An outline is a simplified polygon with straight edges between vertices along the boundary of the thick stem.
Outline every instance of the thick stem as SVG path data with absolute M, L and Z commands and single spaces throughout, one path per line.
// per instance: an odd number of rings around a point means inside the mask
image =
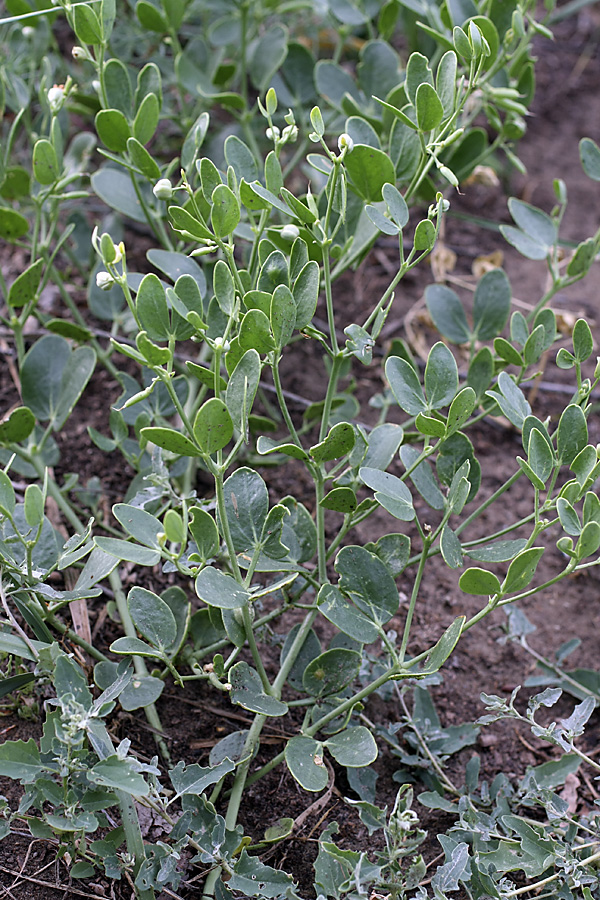
M 118 613 L 126 636 L 137 638 L 137 632 L 129 611 L 125 595 L 122 589 L 121 580 L 117 571 L 113 570 L 108 577 L 114 595 Z M 167 763 L 171 763 L 171 756 L 164 738 L 162 724 L 154 703 L 144 707 L 144 711 L 149 724 L 153 730 L 155 740 L 163 758 Z M 149 672 L 143 657 L 133 655 L 132 660 L 137 675 L 141 678 L 149 677 Z
M 455 533 L 458 535 L 476 519 L 504 493 L 523 475 L 523 470 L 519 469 L 486 500 L 455 529 Z
M 311 726 L 304 729 L 303 734 L 313 738 L 323 726 L 333 719 L 341 715 L 357 703 L 361 701 L 387 682 L 392 676 L 397 674 L 397 667 L 393 666 L 366 687 L 341 703 Z M 286 758 L 283 751 L 274 757 L 264 766 L 247 779 L 247 786 L 251 785 L 278 766 Z
M 123 828 L 129 854 L 134 858 L 133 872 L 135 878 L 146 857 L 144 845 L 137 812 L 132 795 L 123 791 L 115 790 L 119 803 Z M 93 747 L 100 759 L 104 759 L 113 754 L 114 750 L 112 741 L 104 723 L 97 718 L 94 723 L 93 730 L 89 736 Z M 136 895 L 139 900 L 154 900 L 155 895 L 153 889 L 143 890 L 136 888 Z
M 261 680 L 264 689 L 267 694 L 272 694 L 272 690 L 256 641 L 252 625 L 249 605 L 242 607 L 243 623 L 247 640 L 249 645 L 253 660 Z

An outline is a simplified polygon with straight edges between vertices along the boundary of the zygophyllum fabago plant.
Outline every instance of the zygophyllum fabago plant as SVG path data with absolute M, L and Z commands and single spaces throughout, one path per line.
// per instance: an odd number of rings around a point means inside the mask
M 414 51 L 401 78 L 393 49 L 378 38 L 366 44 L 355 81 L 335 62 L 311 60 L 287 43 L 283 64 L 258 69 L 258 44 L 243 43 L 241 68 L 211 77 L 240 80 L 227 102 L 238 118 L 239 132 L 225 137 L 222 156 L 201 155 L 215 119 L 192 105 L 190 49 L 177 36 L 191 9 L 137 3 L 137 18 L 147 28 L 168 33 L 176 62 L 165 84 L 188 129 L 166 166 L 146 148 L 158 129 L 163 101 L 163 71 L 152 60 L 135 75 L 108 50 L 116 8 L 106 1 L 73 5 L 66 10 L 80 45 L 74 56 L 96 76 L 95 125 L 107 163 L 92 175 L 92 188 L 115 209 L 150 227 L 158 245 L 147 256 L 161 276 L 132 271 L 130 244 L 108 226 L 93 230 L 97 263 L 89 284 L 90 307 L 112 323 L 108 350 L 82 321 L 47 321 L 38 305 L 40 290 L 56 272 L 61 214 L 75 198 L 65 190 L 84 170 L 69 169 L 60 116 L 76 90 L 69 81 L 49 98 L 44 134 L 32 145 L 36 190 L 0 210 L 0 227 L 32 252 L 31 264 L 5 292 L 6 323 L 14 332 L 22 402 L 0 425 L 4 469 L 0 475 L 3 628 L 0 649 L 26 661 L 28 669 L 3 681 L 3 693 L 33 682 L 54 687 L 41 742 L 8 741 L 0 749 L 0 772 L 27 785 L 19 810 L 5 809 L 5 835 L 13 820 L 25 820 L 35 836 L 57 836 L 75 877 L 88 877 L 100 864 L 111 879 L 127 873 L 143 900 L 167 885 L 179 887 L 182 851 L 207 870 L 204 896 L 298 897 L 292 876 L 260 861 L 262 847 L 290 836 L 295 821 L 283 820 L 255 846 L 237 821 L 248 787 L 283 765 L 306 791 L 323 791 L 339 766 L 352 774 L 373 764 L 378 753 L 367 698 L 381 688 L 423 683 L 437 675 L 464 633 L 487 615 L 548 587 L 536 581 L 536 569 L 558 526 L 565 566 L 551 584 L 598 562 L 600 506 L 594 487 L 600 471 L 597 450 L 588 440 L 587 417 L 600 372 L 592 370 L 593 337 L 583 318 L 573 329 L 572 350 L 560 349 L 556 363 L 575 374 L 572 398 L 555 421 L 536 418 L 524 391 L 558 338 L 551 297 L 587 273 L 599 249 L 599 234 L 580 244 L 566 265 L 560 261 L 558 229 L 567 199 L 563 184 L 556 182 L 557 207 L 551 215 L 513 198 L 508 204 L 516 225 L 504 228 L 505 237 L 529 258 L 547 262 L 551 286 L 528 317 L 511 310 L 511 285 L 501 268 L 485 273 L 476 287 L 471 319 L 454 292 L 440 284 L 426 290 L 431 317 L 445 340 L 433 344 L 423 372 L 400 344 L 385 362 L 377 425 L 362 425 L 358 401 L 343 385 L 352 365 L 372 365 L 379 336 L 403 277 L 431 253 L 456 184 L 498 147 L 511 154 L 532 73 L 528 49 L 536 24 L 530 7 L 515 5 L 510 22 L 493 10 L 448 10 L 433 29 L 439 48 L 431 59 Z M 138 474 L 126 498 L 96 525 L 49 472 L 59 453 L 53 436 L 64 428 L 99 359 L 117 373 L 119 354 L 128 358 L 128 372 L 118 372 L 123 394 L 110 412 L 110 437 L 90 428 L 90 437 L 101 450 L 120 450 Z M 327 896 L 364 896 L 374 885 L 424 896 L 420 829 L 404 786 L 389 817 L 364 799 L 360 814 L 384 829 L 388 857 L 375 862 L 335 846 L 329 826 L 316 863 L 316 891 Z M 189 680 L 202 681 L 253 715 L 251 725 L 218 741 L 206 766 L 170 761 L 155 705 L 169 677 L 181 691 Z M 413 619 L 428 561 L 438 554 L 459 575 L 460 590 L 482 598 L 479 612 L 455 618 L 426 651 L 412 653 Z M 365 256 L 381 232 L 397 241 L 397 272 L 358 322 L 348 321 L 334 294 L 334 279 Z M 522 450 L 507 481 L 481 501 L 482 471 L 467 429 L 483 418 L 501 413 L 522 436 Z M 323 395 L 299 416 L 290 402 L 281 367 L 300 339 L 314 341 L 323 360 Z M 115 748 L 103 722 L 118 701 L 125 710 L 145 708 L 169 774 L 135 759 L 126 740 Z M 124 634 L 103 650 L 65 624 L 66 607 L 101 595 L 108 579 Z M 480 876 L 463 843 L 448 844 L 433 887 L 437 898 Z M 481 515 L 494 501 L 503 504 L 517 482 L 531 493 L 531 513 L 515 522 L 510 516 L 494 534 L 477 531 Z M 267 483 L 271 465 L 303 466 L 312 496 L 274 496 Z M 267 762 L 255 763 L 266 721 L 284 717 L 291 736 Z M 354 543 L 355 527 L 384 509 L 397 522 L 390 533 L 365 546 Z M 294 105 L 292 59 L 324 89 L 327 101 Z M 136 804 L 148 805 L 172 827 L 167 841 L 144 844 Z M 94 660 L 95 698 L 81 665 L 56 643 L 62 633 Z M 581 159 L 590 178 L 600 181 L 599 148 L 584 140 Z M 142 586 L 147 568 L 177 577 L 160 595 Z M 51 497 L 74 534 L 59 539 L 45 512 Z M 485 891 L 500 897 L 506 866 L 485 870 Z M 24 324 L 32 314 L 50 331 L 27 348 Z M 135 565 L 140 582 L 125 595 L 119 573 L 121 562 Z M 468 346 L 468 370 L 461 375 L 449 343 Z M 490 145 L 473 123 L 482 111 L 497 135 Z M 279 667 L 274 669 L 268 639 L 273 630 L 281 639 Z M 397 578 L 410 585 L 408 604 L 400 606 Z M 247 3 L 233 17 L 246 35 Z M 255 107 L 251 91 L 272 82 Z M 14 473 L 28 480 L 24 494 L 11 478 Z M 15 143 L 19 123 L 12 123 L 8 149 Z M 57 573 L 74 575 L 58 588 Z M 326 319 L 314 318 L 321 300 Z M 401 634 L 389 625 L 399 615 Z

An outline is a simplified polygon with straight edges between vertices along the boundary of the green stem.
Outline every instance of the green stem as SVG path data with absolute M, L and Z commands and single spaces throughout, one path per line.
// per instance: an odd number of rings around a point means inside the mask
M 526 885 L 513 890 L 504 892 L 503 896 L 507 898 L 516 897 L 524 893 L 534 892 L 539 888 L 556 880 L 559 878 L 561 873 L 556 873 L 532 884 Z M 589 857 L 582 859 L 580 862 L 586 865 L 595 862 L 600 859 L 600 852 L 599 852 Z M 578 753 L 582 758 L 586 758 L 587 761 L 591 761 L 585 757 L 585 754 Z M 593 762 L 592 764 L 597 767 Z M 577 752 L 574 747 L 575 752 Z
M 535 318 L 538 312 L 547 305 L 547 304 L 564 285 L 561 280 L 558 282 L 554 282 L 538 302 L 534 308 L 526 317 L 527 322 L 532 322 Z
M 230 640 L 226 638 L 215 642 L 192 653 L 192 659 L 199 660 L 222 650 L 230 646 Z M 253 623 L 253 629 L 256 630 L 281 615 L 286 611 L 287 607 L 283 606 L 271 611 L 271 612 L 257 619 Z
M 267 717 L 263 715 L 256 715 L 247 736 L 243 752 L 244 760 L 237 768 L 233 786 L 231 791 L 225 820 L 226 828 L 232 831 L 235 827 L 244 790 L 247 784 L 249 767 L 253 757 L 253 751 Z M 208 874 L 203 891 L 203 900 L 214 897 L 216 884 L 221 874 L 221 868 L 217 867 Z
M 249 3 L 245 0 L 240 4 L 240 35 L 241 39 L 240 44 L 240 89 L 244 102 L 244 110 L 247 111 L 248 105 L 248 89 L 247 66 L 247 28 Z
M 557 665 L 541 655 L 531 648 L 523 636 L 519 642 L 524 649 L 546 668 L 551 670 L 558 678 L 569 684 L 578 691 L 594 698 L 598 702 L 600 702 L 600 693 L 590 689 L 580 682 L 577 681 Z
M 148 224 L 163 247 L 167 250 L 172 251 L 173 245 L 165 229 L 161 218 L 153 214 L 146 203 L 138 184 L 135 174 L 130 172 L 131 182 L 145 217 Z
M 322 413 L 319 436 L 319 441 L 323 441 L 327 433 L 333 400 L 337 389 L 340 369 L 343 361 L 341 353 L 333 357 L 331 371 Z
M 165 386 L 187 432 L 190 439 L 194 440 L 194 432 L 185 410 L 181 403 L 173 386 L 172 380 L 166 372 L 160 368 L 155 369 L 155 370 L 161 381 Z
M 223 482 L 223 472 L 213 464 L 211 467 L 215 481 L 215 487 L 217 506 L 220 522 L 228 552 L 231 566 L 234 576 L 240 585 L 244 584 L 244 580 L 239 566 L 235 549 L 231 535 L 225 504 Z
M 324 496 L 324 484 L 327 474 L 324 464 L 322 464 L 314 471 L 316 508 L 316 516 L 318 563 L 319 580 L 321 584 L 326 583 L 327 579 L 325 522 L 324 509 L 321 504 Z M 324 440 L 327 432 L 333 399 L 336 393 L 339 373 L 343 358 L 339 353 L 333 358 L 331 371 L 324 404 L 319 435 L 319 441 Z
M 58 288 L 61 297 L 69 309 L 75 320 L 84 328 L 89 331 L 88 326 L 72 299 L 64 287 L 63 280 L 53 264 L 50 269 L 53 282 Z M 92 333 L 90 337 L 90 342 L 96 353 L 100 361 L 111 375 L 118 381 L 121 374 L 112 361 L 110 351 L 103 350 L 99 342 Z
M 230 829 L 235 828 L 244 789 L 256 780 L 258 773 L 248 778 L 249 765 L 254 755 L 254 750 L 267 717 L 258 714 L 254 720 L 247 737 L 244 749 L 244 762 L 237 768 L 234 784 L 231 791 L 226 818 L 226 827 Z M 318 612 L 314 610 L 306 615 L 298 631 L 290 649 L 272 686 L 271 693 L 279 699 L 284 685 L 291 670 L 302 648 Z M 206 883 L 204 896 L 210 896 L 217 876 L 213 877 L 209 876 Z M 283 754 L 279 754 L 271 763 L 272 769 L 283 759 Z M 259 772 L 266 774 L 264 766 Z
M 404 660 L 417 598 L 427 559 L 430 545 L 430 538 L 425 538 L 423 542 L 423 549 L 413 587 L 405 624 L 402 641 L 399 653 L 399 663 L 402 664 Z
M 315 476 L 315 500 L 316 504 L 315 521 L 317 532 L 318 577 L 320 585 L 327 583 L 327 564 L 326 547 L 325 524 L 325 512 L 322 503 L 324 496 L 324 480 L 320 472 Z
M 226 828 L 233 830 L 235 827 L 243 793 L 246 784 L 249 767 L 251 762 L 255 745 L 259 737 L 267 718 L 265 715 L 257 715 L 254 720 L 249 730 L 244 749 L 244 756 L 248 756 L 241 764 L 236 771 L 236 774 L 229 801 L 226 817 Z
M 387 683 L 392 675 L 397 674 L 397 666 L 392 666 L 371 683 L 340 704 L 334 709 L 323 716 L 311 726 L 305 729 L 305 734 L 311 737 L 318 733 L 324 725 L 341 715 L 351 708 L 357 703 L 363 700 L 380 687 Z
M 108 575 L 110 585 L 114 595 L 118 613 L 126 636 L 132 638 L 137 638 L 137 632 L 129 611 L 127 601 L 123 591 L 120 577 L 116 569 Z M 165 761 L 171 764 L 171 756 L 166 742 L 163 736 L 163 730 L 161 721 L 154 703 L 144 707 L 144 711 L 149 724 L 153 730 L 155 741 Z M 149 678 L 149 672 L 143 657 L 132 655 L 132 661 L 136 674 L 141 678 Z
M 303 448 L 294 425 L 284 396 L 280 379 L 279 366 L 279 359 L 275 358 L 272 368 L 273 380 L 280 409 L 289 432 L 295 443 L 298 447 Z
M 386 683 L 392 675 L 396 673 L 396 668 L 392 667 L 377 679 L 373 682 L 342 703 L 329 713 L 323 716 L 312 726 L 304 730 L 304 734 L 311 737 L 315 735 L 323 726 L 333 719 L 345 712 L 355 704 L 368 696 L 374 691 Z M 286 758 L 283 751 L 271 759 L 269 762 L 247 779 L 246 786 L 249 786 L 277 767 Z
M 71 642 L 79 646 L 93 659 L 103 662 L 109 662 L 108 658 L 100 651 L 86 641 L 70 628 L 58 619 L 52 613 L 48 613 L 43 619 L 62 634 Z
M 402 264 L 400 268 L 388 286 L 378 303 L 374 308 L 364 323 L 363 328 L 367 330 L 385 304 L 400 281 L 406 272 L 407 266 L 406 264 Z
M 242 609 L 243 623 L 247 641 L 252 655 L 253 660 L 266 693 L 272 695 L 272 690 L 256 641 L 252 624 L 249 605 L 247 603 Z
M 503 599 L 494 599 L 488 603 L 485 607 L 468 620 L 462 628 L 461 634 L 468 630 L 476 624 L 494 609 L 506 606 L 533 595 L 546 589 L 574 572 L 575 565 L 574 561 L 571 561 L 563 572 L 543 584 L 515 596 Z
M 504 493 L 523 475 L 523 471 L 519 468 L 513 475 L 472 513 L 455 529 L 455 533 L 458 535 L 476 519 Z
M 326 241 L 323 246 L 323 273 L 325 290 L 327 314 L 331 344 L 334 355 L 338 355 L 339 349 L 335 325 L 335 315 L 333 305 L 331 272 L 330 267 L 328 243 Z
M 341 160 L 334 156 L 333 161 L 334 167 L 331 174 L 331 178 L 327 209 L 323 226 L 324 238 L 321 243 L 322 251 L 323 276 L 326 300 L 327 314 L 332 350 L 335 357 L 339 353 L 335 324 L 335 315 L 333 306 L 332 287 L 332 280 L 330 267 L 329 250 L 331 239 L 329 233 L 335 193 L 340 172 Z
M 267 209 L 261 211 L 259 222 L 255 230 L 255 238 L 251 250 L 250 258 L 248 264 L 248 271 L 253 285 L 254 281 L 258 262 L 258 246 L 263 233 L 269 219 L 270 211 L 271 210 Z
M 122 824 L 126 840 L 128 852 L 134 858 L 133 873 L 135 879 L 146 856 L 137 810 L 132 795 L 123 791 L 114 790 L 119 802 Z M 93 730 L 90 734 L 90 740 L 95 751 L 101 759 L 105 759 L 114 753 L 113 742 L 102 720 L 96 719 L 93 726 Z M 154 900 L 155 895 L 153 889 L 142 890 L 136 887 L 136 895 L 139 900 Z
M 304 644 L 317 615 L 317 610 L 311 610 L 305 617 L 300 627 L 276 677 L 273 684 L 273 692 L 276 697 L 280 698 L 281 692 L 289 674 Z

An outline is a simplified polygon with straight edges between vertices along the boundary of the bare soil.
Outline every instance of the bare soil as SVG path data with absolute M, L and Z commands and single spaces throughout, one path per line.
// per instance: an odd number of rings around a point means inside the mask
M 600 225 L 600 188 L 582 175 L 576 146 L 583 135 L 600 141 L 600 19 L 596 8 L 589 8 L 557 27 L 555 44 L 539 39 L 538 87 L 528 130 L 517 151 L 527 167 L 527 176 L 502 174 L 503 185 L 470 184 L 452 200 L 452 211 L 496 222 L 509 221 L 505 198 L 509 192 L 550 211 L 553 205 L 552 179 L 561 176 L 567 184 L 570 202 L 562 234 L 574 243 L 591 235 Z M 501 610 L 465 635 L 432 692 L 443 726 L 473 721 L 483 712 L 479 692 L 506 694 L 532 674 L 532 660 L 516 645 L 502 640 L 506 618 Z M 522 604 L 537 629 L 530 642 L 538 652 L 551 657 L 563 642 L 578 636 L 583 643 L 568 661 L 571 666 L 597 667 L 600 627 L 600 575 L 594 569 Z M 56 847 L 23 834 L 0 843 L 0 897 L 12 900 L 62 900 L 77 896 L 130 898 L 132 886 L 100 878 L 70 884 L 66 865 L 56 860 Z M 106 509 L 123 497 L 131 475 L 119 454 L 103 455 L 90 444 L 86 432 L 88 424 L 108 434 L 107 398 L 116 399 L 120 391 L 105 372 L 99 368 L 59 442 L 61 453 L 57 476 L 77 471 L 82 485 L 94 476 L 100 480 Z M 206 764 L 210 747 L 228 732 L 250 723 L 251 715 L 220 700 L 224 696 L 193 682 L 183 694 L 169 684 L 158 705 L 173 759 Z M 468 297 L 462 283 L 475 283 L 471 268 L 478 257 L 500 251 L 518 301 L 534 304 L 546 287 L 543 263 L 530 263 L 511 250 L 498 233 L 451 214 L 434 264 L 446 270 L 449 283 Z M 325 826 L 336 820 L 341 828 L 335 840 L 355 850 L 377 846 L 342 798 L 352 794 L 343 771 L 336 771 L 335 788 L 326 806 L 319 809 L 293 838 L 262 856 L 270 864 L 291 871 L 299 882 L 302 896 L 311 897 L 316 840 Z M 553 757 L 554 750 L 506 722 L 485 729 L 477 743 L 449 761 L 448 772 L 458 785 L 472 752 L 480 754 L 483 778 L 492 779 L 499 771 L 517 779 L 530 767 Z M 417 609 L 411 653 L 430 645 L 458 614 L 474 614 L 480 604 L 458 590 L 458 576 L 437 557 L 428 568 Z M 286 770 L 280 767 L 250 789 L 240 818 L 248 834 L 257 838 L 282 816 L 297 816 L 317 798 L 301 790 Z M 406 337 L 418 356 L 435 340 L 422 300 L 424 287 L 434 276 L 424 268 L 403 281 L 384 333 L 385 338 Z M 387 283 L 394 260 L 384 240 L 369 261 L 354 274 L 344 276 L 336 286 L 336 300 L 349 322 L 357 320 Z M 484 420 L 471 435 L 485 475 L 480 497 L 491 494 L 512 472 L 520 444 L 512 430 Z M 297 343 L 297 352 L 284 371 L 284 388 L 309 400 L 322 398 L 322 365 L 312 342 Z M 598 317 L 597 279 L 593 276 L 557 299 L 554 307 L 564 313 L 565 332 L 581 312 L 595 325 Z M 110 724 L 114 738 L 130 737 L 141 759 L 151 758 L 156 748 L 143 714 L 119 712 Z M 505 501 L 491 508 L 482 519 L 490 533 L 531 510 L 530 488 L 523 478 Z M 570 389 L 562 386 L 560 373 L 550 361 L 532 400 L 537 416 L 555 416 Z M 294 464 L 268 474 L 272 500 L 289 492 L 293 481 L 295 494 L 311 507 L 310 487 Z M 377 801 L 391 806 L 398 786 L 391 777 L 401 764 L 384 748 L 375 766 L 379 774 Z M 38 737 L 40 720 L 25 721 L 4 701 L 0 739 Z M 449 819 L 415 804 L 430 835 L 424 851 L 428 861 L 440 854 L 436 834 L 447 830 Z M 399 525 L 381 513 L 357 528 L 351 540 L 362 545 Z M 365 710 L 376 722 L 400 722 L 403 713 L 397 701 L 372 697 Z M 367 370 L 356 364 L 353 369 L 359 399 L 368 397 L 382 385 L 377 365 Z M 266 731 L 256 767 L 280 750 L 285 736 L 277 722 Z M 0 404 L 6 410 L 19 398 L 7 365 L 0 370 Z M 558 551 L 549 549 L 537 570 L 540 582 L 551 579 L 563 565 Z M 201 880 L 189 869 L 177 893 L 188 900 L 201 896 Z M 586 732 L 581 749 L 596 754 L 600 735 L 596 716 Z M 579 804 L 590 806 L 597 795 L 589 777 L 581 784 Z M 99 640 L 106 645 L 118 635 L 107 619 L 100 627 Z M 0 787 L 14 806 L 21 791 L 4 778 Z M 105 599 L 90 602 L 92 628 L 101 614 Z M 590 421 L 590 442 L 600 442 L 600 423 L 594 415 Z M 399 591 L 410 595 L 412 572 L 398 579 Z M 375 421 L 375 412 L 365 405 L 361 413 L 369 425 Z M 157 823 L 147 822 L 149 839 L 157 838 Z M 405 606 L 401 606 L 394 626 L 401 630 Z M 302 404 L 290 402 L 294 415 L 302 414 Z M 17 262 L 2 255 L 8 269 Z M 275 632 L 284 632 L 284 623 L 278 623 Z

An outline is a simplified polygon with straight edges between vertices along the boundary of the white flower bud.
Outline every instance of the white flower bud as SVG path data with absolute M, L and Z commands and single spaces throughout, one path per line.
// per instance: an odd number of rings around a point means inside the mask
M 280 130 L 277 126 L 273 126 L 266 129 L 265 133 L 268 140 L 278 140 L 281 134 Z
M 96 274 L 96 284 L 98 288 L 104 291 L 108 291 L 113 287 L 115 283 L 114 279 L 112 275 L 106 271 L 101 271 Z
M 83 60 L 88 59 L 88 53 L 83 47 L 79 46 L 74 46 L 72 49 L 72 57 L 76 60 Z
M 206 245 L 197 249 L 193 251 L 188 255 L 193 258 L 208 255 L 217 252 L 218 247 L 215 243 L 211 242 L 207 242 Z
M 54 113 L 58 112 L 62 107 L 64 96 L 64 86 L 60 85 L 55 85 L 48 90 L 47 96 L 51 111 Z
M 98 93 L 100 93 L 101 87 L 100 81 L 98 80 L 93 80 L 92 83 L 92 88 Z
M 282 228 L 281 232 L 281 236 L 284 240 L 293 241 L 298 238 L 300 233 L 299 229 L 296 225 L 292 224 L 287 224 Z
M 156 198 L 160 200 L 168 200 L 172 198 L 173 194 L 173 188 L 170 179 L 162 178 L 153 186 L 153 192 Z
M 295 125 L 287 125 L 283 130 L 281 137 L 282 141 L 288 143 L 295 142 L 298 136 L 298 127 Z
M 221 337 L 216 337 L 213 342 L 215 349 L 220 349 L 226 353 L 230 350 L 230 345 L 229 341 L 225 340 Z
M 350 135 L 346 133 L 342 133 L 338 139 L 338 148 L 341 153 L 345 151 L 348 153 L 351 152 L 354 146 L 354 142 Z
M 29 39 L 33 38 L 35 34 L 35 30 L 36 29 L 31 26 L 24 26 L 22 30 L 22 34 L 24 38 Z

